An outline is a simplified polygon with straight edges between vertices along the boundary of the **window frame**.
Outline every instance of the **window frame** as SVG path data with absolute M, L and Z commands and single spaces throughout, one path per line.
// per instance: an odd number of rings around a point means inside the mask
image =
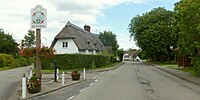
M 68 42 L 62 42 L 62 48 L 68 48 Z

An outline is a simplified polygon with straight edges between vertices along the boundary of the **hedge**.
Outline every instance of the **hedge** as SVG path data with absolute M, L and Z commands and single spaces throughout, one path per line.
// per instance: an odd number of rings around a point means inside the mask
M 46 69 L 50 70 L 54 68 L 53 65 L 54 60 L 56 60 L 59 66 L 59 69 L 66 70 L 77 69 L 88 68 L 86 69 L 96 68 L 100 67 L 105 66 L 116 61 L 113 56 L 94 55 L 75 54 L 60 54 L 56 55 L 52 58 L 46 58 L 42 57 L 41 59 L 42 69 Z
M 16 67 L 22 67 L 30 65 L 33 63 L 33 58 L 27 57 L 16 57 L 15 60 Z

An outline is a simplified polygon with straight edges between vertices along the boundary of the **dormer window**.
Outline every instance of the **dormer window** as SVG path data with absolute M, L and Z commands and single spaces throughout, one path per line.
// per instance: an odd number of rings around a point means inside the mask
M 63 48 L 67 48 L 68 46 L 68 42 L 62 42 L 62 44 Z

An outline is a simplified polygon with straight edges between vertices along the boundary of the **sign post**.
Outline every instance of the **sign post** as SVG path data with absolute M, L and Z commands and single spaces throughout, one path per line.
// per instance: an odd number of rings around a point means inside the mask
M 40 5 L 37 5 L 35 8 L 31 9 L 31 27 L 32 29 L 36 29 L 36 76 L 37 78 L 41 78 L 42 77 L 41 68 L 40 54 L 41 38 L 41 28 L 46 28 L 47 24 L 47 10 Z

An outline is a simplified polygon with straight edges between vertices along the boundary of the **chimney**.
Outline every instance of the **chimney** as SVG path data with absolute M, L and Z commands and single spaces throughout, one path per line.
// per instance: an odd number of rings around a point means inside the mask
M 90 34 L 90 26 L 89 25 L 85 25 L 84 28 L 84 30 L 88 31 Z

